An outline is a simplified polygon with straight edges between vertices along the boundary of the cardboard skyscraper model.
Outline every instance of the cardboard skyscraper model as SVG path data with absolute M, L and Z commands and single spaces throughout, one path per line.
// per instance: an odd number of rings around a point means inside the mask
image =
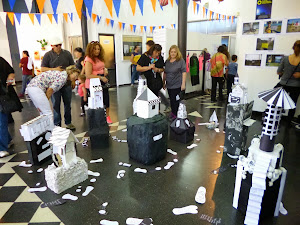
M 54 163 L 50 165 L 45 170 L 45 179 L 49 188 L 53 191 L 58 194 L 82 182 L 88 178 L 88 170 L 87 163 L 82 159 L 76 156 L 76 143 L 79 143 L 77 139 L 74 135 L 71 130 L 59 127 L 55 127 L 52 132 L 52 136 L 50 138 L 49 143 L 53 145 L 53 159 Z
M 136 114 L 137 112 L 136 102 L 138 97 L 147 89 L 147 81 L 144 75 L 140 75 L 139 77 L 138 84 L 137 93 L 136 97 L 133 102 L 133 114 Z
M 103 103 L 103 91 L 100 80 L 97 78 L 93 78 L 91 79 L 90 80 L 90 96 L 88 99 L 88 107 L 91 109 L 104 108 Z
M 187 117 L 187 115 L 186 107 L 183 100 L 182 102 L 180 102 L 177 114 L 177 118 L 171 123 L 170 128 L 170 139 L 178 141 L 183 143 L 187 143 L 193 140 L 194 139 L 195 127 L 191 120 L 190 121 Z
M 25 123 L 21 127 L 20 132 L 23 137 L 28 149 L 28 153 L 30 162 L 34 165 L 39 165 L 43 162 L 50 158 L 52 153 L 52 146 L 48 142 L 51 135 L 51 132 L 54 127 L 53 119 L 52 116 L 41 115 Z
M 268 103 L 263 124 L 262 133 L 261 138 L 255 138 L 252 140 L 247 158 L 240 155 L 237 165 L 235 187 L 233 203 L 233 207 L 236 208 L 245 214 L 245 224 L 259 224 L 259 220 L 270 217 L 279 215 L 279 207 L 282 199 L 286 178 L 287 171 L 282 167 L 283 147 L 281 144 L 274 145 L 276 136 L 278 132 L 279 125 L 283 110 L 296 108 L 295 104 L 283 88 L 277 88 L 275 89 L 259 93 L 259 97 Z
M 154 116 L 159 114 L 159 107 L 160 99 L 148 88 L 147 87 L 137 99 L 136 101 L 137 115 L 137 116 L 145 119 L 150 118 Z
M 238 77 L 235 77 L 234 84 L 233 89 L 232 87 L 232 92 L 229 94 L 228 101 L 231 105 L 238 104 L 246 104 L 248 103 L 247 96 L 247 89 L 244 85 L 240 84 L 239 83 Z

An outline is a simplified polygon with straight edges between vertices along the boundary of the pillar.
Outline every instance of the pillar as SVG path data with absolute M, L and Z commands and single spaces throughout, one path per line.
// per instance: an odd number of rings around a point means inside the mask
M 179 1 L 178 2 L 178 46 L 181 52 L 184 59 L 186 58 L 186 51 L 187 33 L 187 0 L 181 0 Z

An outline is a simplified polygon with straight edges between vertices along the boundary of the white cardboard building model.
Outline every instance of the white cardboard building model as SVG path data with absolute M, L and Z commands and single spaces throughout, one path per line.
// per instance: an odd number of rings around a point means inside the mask
M 268 103 L 263 125 L 261 138 L 254 138 L 251 142 L 251 144 L 247 158 L 240 155 L 237 165 L 235 186 L 233 202 L 233 207 L 238 208 L 241 189 L 242 179 L 246 179 L 246 175 L 252 175 L 252 182 L 249 194 L 245 219 L 244 224 L 252 225 L 253 224 L 259 224 L 260 215 L 262 208 L 262 204 L 265 193 L 270 190 L 274 183 L 276 181 L 279 186 L 277 191 L 275 194 L 276 200 L 275 210 L 271 212 L 275 216 L 279 216 L 279 207 L 282 199 L 286 178 L 287 170 L 282 167 L 283 147 L 281 144 L 274 144 L 276 136 L 278 132 L 280 120 L 282 115 L 282 110 L 295 108 L 295 104 L 285 90 L 281 88 L 274 89 L 259 93 L 259 97 Z M 279 185 L 277 179 L 281 179 Z M 268 183 L 266 182 L 268 177 L 269 181 Z
M 88 107 L 91 109 L 103 108 L 103 91 L 100 80 L 97 78 L 94 78 L 90 79 L 90 96 L 88 99 Z
M 231 93 L 229 93 L 228 102 L 232 105 L 243 104 L 247 104 L 248 100 L 247 99 L 247 88 L 243 85 L 239 84 L 235 79 L 235 84 L 233 88 Z
M 133 102 L 133 114 L 136 114 L 137 112 L 136 102 L 138 97 L 147 89 L 147 81 L 144 75 L 140 75 L 139 77 L 138 84 L 137 93 L 136 97 Z
M 137 111 L 137 116 L 145 119 L 150 118 L 154 116 L 159 114 L 159 106 L 160 100 L 148 87 L 137 99 L 136 103 Z
M 54 163 L 48 166 L 45 170 L 45 179 L 49 188 L 53 191 L 58 194 L 84 181 L 88 178 L 88 167 L 86 162 L 82 159 L 76 156 L 76 143 L 78 143 L 77 139 L 71 131 L 67 129 L 59 127 L 55 127 L 53 130 L 52 135 L 49 142 L 53 145 L 53 157 Z

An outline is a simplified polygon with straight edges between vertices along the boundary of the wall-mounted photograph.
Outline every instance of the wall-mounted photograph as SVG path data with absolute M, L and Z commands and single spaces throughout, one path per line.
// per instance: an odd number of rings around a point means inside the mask
M 289 19 L 287 23 L 287 33 L 300 32 L 300 18 L 296 19 Z
M 269 19 L 271 18 L 272 4 L 272 0 L 266 0 L 268 1 L 264 0 L 263 1 L 261 0 L 257 0 L 256 18 L 257 20 L 260 19 Z
M 278 67 L 280 64 L 284 56 L 283 54 L 268 54 L 266 58 L 266 66 L 271 67 Z
M 259 22 L 252 22 L 248 23 L 243 23 L 243 30 L 242 34 L 245 35 L 258 34 L 259 32 Z
M 269 38 L 257 38 L 257 41 L 256 50 L 273 50 L 274 48 L 274 42 L 275 38 L 273 37 Z
M 282 23 L 282 21 L 266 21 L 264 24 L 264 28 L 263 33 L 266 34 L 277 33 L 281 33 Z
M 130 36 L 124 35 L 123 38 L 123 60 L 130 60 L 131 54 L 133 53 L 135 46 L 140 46 L 141 51 L 142 53 L 142 36 Z
M 245 66 L 261 66 L 262 54 L 246 54 L 245 57 Z

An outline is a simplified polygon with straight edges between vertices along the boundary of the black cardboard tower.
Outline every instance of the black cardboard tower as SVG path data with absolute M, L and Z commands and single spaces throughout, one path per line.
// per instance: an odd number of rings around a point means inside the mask
M 170 128 L 170 139 L 173 140 L 183 143 L 187 143 L 193 141 L 194 139 L 195 127 L 193 123 L 187 118 L 183 119 L 177 118 L 171 123 Z M 180 123 L 179 127 L 176 127 L 176 123 Z M 177 122 L 178 121 L 180 122 Z M 189 122 L 186 122 L 187 121 Z

